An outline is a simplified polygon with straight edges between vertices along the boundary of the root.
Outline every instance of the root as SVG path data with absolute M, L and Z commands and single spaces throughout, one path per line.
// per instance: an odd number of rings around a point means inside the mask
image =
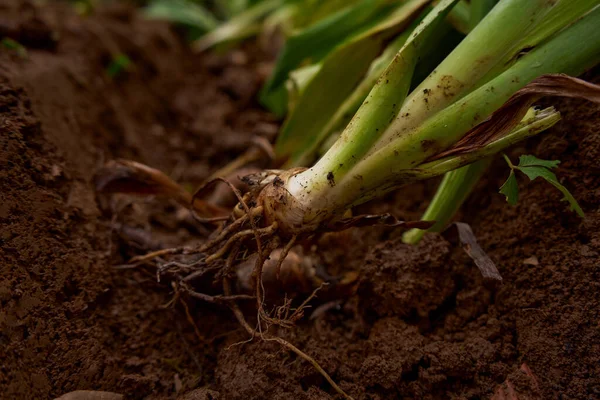
M 315 298 L 317 294 L 323 287 L 328 285 L 328 283 L 324 282 L 319 286 L 319 287 L 314 290 L 308 298 L 304 300 L 300 306 L 296 309 L 294 311 L 291 316 L 287 317 L 287 315 L 286 314 L 286 319 L 291 321 L 294 322 L 298 320 L 303 317 L 304 313 L 304 309 L 308 308 L 308 303 Z
M 138 256 L 131 258 L 128 264 L 132 266 L 139 265 L 154 259 L 161 256 L 170 255 L 181 254 L 189 248 L 185 247 L 179 247 L 177 248 L 171 248 L 154 251 L 141 256 Z
M 210 272 L 216 271 L 222 268 L 219 264 L 215 266 L 208 266 L 205 268 L 201 270 L 192 273 L 186 276 L 182 279 L 182 282 L 187 283 L 189 283 L 196 279 L 198 279 Z
M 179 299 L 184 308 L 188 322 L 191 324 L 198 339 L 199 339 L 200 343 L 202 343 L 206 341 L 205 337 L 201 334 L 189 310 L 189 308 L 186 301 L 180 297 L 179 298 Z
M 183 291 L 192 297 L 198 299 L 211 303 L 226 303 L 233 302 L 241 300 L 254 300 L 254 296 L 248 295 L 221 295 L 213 296 L 197 292 L 194 291 L 186 287 Z
M 216 246 L 221 242 L 231 233 L 241 228 L 246 221 L 253 216 L 244 215 L 227 226 L 222 229 L 217 236 L 206 243 L 200 248 L 200 252 L 205 252 Z M 263 211 L 262 209 L 255 213 L 257 214 Z
M 161 282 L 161 276 L 167 272 L 173 270 L 177 276 L 177 272 L 182 271 L 187 272 L 194 269 L 194 267 L 198 267 L 200 265 L 205 263 L 203 259 L 188 264 L 176 261 L 168 262 L 158 267 L 156 273 L 157 282 Z M 200 272 L 205 273 L 211 270 L 207 268 L 199 271 L 194 272 L 187 276 L 198 274 Z
M 236 233 L 228 239 L 226 243 L 215 253 L 206 259 L 207 263 L 223 257 L 232 246 L 232 245 L 241 241 L 245 237 L 253 235 L 267 235 L 272 234 L 276 231 L 277 227 L 277 223 L 273 223 L 273 224 L 265 228 L 255 229 L 250 229 L 242 231 Z
M 262 279 L 264 264 L 273 251 L 281 246 L 281 234 L 288 240 L 282 250 L 276 266 L 276 276 L 279 280 L 282 265 L 286 257 L 296 243 L 298 236 L 283 233 L 277 221 L 260 224 L 264 211 L 262 206 L 251 201 L 252 195 L 242 196 L 238 189 L 225 179 L 217 178 L 198 189 L 192 197 L 192 204 L 207 186 L 216 181 L 223 181 L 228 185 L 238 199 L 239 205 L 229 218 L 232 222 L 228 225 L 223 225 L 214 238 L 195 249 L 183 248 L 165 249 L 132 258 L 131 262 L 138 265 L 163 256 L 192 253 L 199 254 L 213 253 L 206 257 L 202 256 L 199 260 L 189 264 L 178 261 L 166 262 L 158 268 L 157 279 L 167 271 L 172 272 L 179 279 L 174 283 L 177 297 L 182 292 L 192 297 L 210 303 L 227 305 L 232 311 L 240 324 L 252 338 L 259 337 L 263 340 L 276 342 L 312 365 L 340 395 L 347 399 L 353 399 L 342 390 L 316 360 L 286 340 L 268 332 L 273 325 L 290 329 L 298 319 L 302 318 L 303 311 L 323 286 L 317 288 L 295 311 L 291 307 L 291 301 L 286 299 L 284 305 L 275 310 L 275 319 L 264 309 L 265 299 L 265 290 Z M 258 254 L 252 273 L 255 289 L 254 296 L 232 294 L 230 275 L 239 254 L 244 254 L 248 251 L 254 251 Z M 196 292 L 191 285 L 193 280 L 201 278 L 212 271 L 222 278 L 223 295 L 212 295 Z M 237 302 L 243 300 L 256 300 L 258 318 L 256 329 L 248 324 Z M 193 321 L 187 305 L 184 300 L 178 297 L 185 309 L 188 320 Z M 197 326 L 193 323 L 198 340 L 204 340 Z M 181 276 L 180 272 L 189 273 L 185 278 Z M 220 260 L 225 259 L 225 266 Z
M 231 303 L 230 306 L 238 321 L 253 338 L 257 336 L 266 341 L 273 341 L 278 343 L 282 346 L 293 352 L 298 356 L 308 362 L 324 377 L 337 393 L 341 395 L 346 399 L 353 400 L 353 398 L 344 392 L 324 369 L 320 365 L 316 360 L 305 353 L 289 342 L 282 338 L 277 337 L 258 332 L 248 324 L 243 314 L 236 303 Z M 225 294 L 227 295 L 231 293 L 231 284 L 229 278 L 225 277 L 223 280 L 223 289 Z
M 276 337 L 263 338 L 264 340 L 269 341 L 274 341 L 278 343 L 289 350 L 293 352 L 298 356 L 307 361 L 323 376 L 334 389 L 340 395 L 349 400 L 353 400 L 353 398 L 344 392 L 318 363 L 315 359 L 303 352 L 299 349 L 289 342 L 282 338 Z
M 213 217 L 207 218 L 199 216 L 196 211 L 192 209 L 191 213 L 193 217 L 197 222 L 202 223 L 214 224 L 218 222 L 222 222 L 227 220 L 231 217 L 227 215 L 225 216 Z
M 276 268 L 276 279 L 279 280 L 280 278 L 280 274 L 282 265 L 286 258 L 289 252 L 296 242 L 297 236 L 293 236 L 292 238 L 286 245 L 282 250 Z

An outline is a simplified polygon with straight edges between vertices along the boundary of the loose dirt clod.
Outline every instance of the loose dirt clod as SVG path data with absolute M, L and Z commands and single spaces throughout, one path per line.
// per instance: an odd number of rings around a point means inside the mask
M 123 400 L 124 396 L 120 394 L 110 392 L 98 391 L 79 390 L 77 391 L 71 392 L 57 398 L 56 400 Z

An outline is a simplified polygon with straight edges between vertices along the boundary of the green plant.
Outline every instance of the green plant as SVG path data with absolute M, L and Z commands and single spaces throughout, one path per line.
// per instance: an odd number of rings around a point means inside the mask
M 432 220 L 436 223 L 426 231 L 432 232 L 440 232 L 445 228 L 474 188 L 476 184 L 484 173 L 491 162 L 491 158 L 486 160 L 481 160 L 445 174 L 435 194 L 422 217 L 423 220 Z M 467 33 L 477 26 L 495 5 L 498 0 L 474 0 L 467 4 L 465 1 L 460 1 L 452 10 L 449 17 L 453 24 L 462 32 Z M 403 233 L 403 239 L 405 243 L 415 244 L 424 236 L 425 230 L 415 228 Z
M 10 38 L 4 37 L 0 42 L 1 46 L 7 49 L 15 51 L 20 57 L 26 57 L 27 55 L 27 51 L 25 47 L 23 45 L 16 41 Z
M 422 218 L 428 220 L 436 220 L 436 224 L 427 231 L 438 232 L 444 229 L 447 225 L 485 171 L 491 160 L 483 160 L 447 173 L 430 203 Z M 471 1 L 471 7 L 462 7 L 455 19 L 458 25 L 470 30 L 481 19 L 486 15 L 496 2 L 487 0 Z M 582 11 L 578 8 L 588 6 L 582 2 L 572 4 L 573 8 L 566 2 L 557 7 L 547 20 L 551 22 L 553 18 L 559 18 L 563 12 L 568 13 L 572 12 L 569 17 L 573 17 Z M 413 229 L 404 233 L 403 238 L 404 242 L 414 244 L 421 239 L 426 231 L 418 229 Z M 543 25 L 536 30 L 541 33 L 545 27 Z M 546 26 L 550 25 L 546 21 Z
M 482 20 L 476 5 L 489 6 L 492 2 L 441 0 L 429 11 L 430 1 L 357 0 L 317 18 L 291 34 L 261 97 L 275 111 L 289 114 L 275 150 L 288 170 L 270 170 L 245 178 L 250 190 L 243 194 L 232 187 L 239 201 L 230 215 L 200 215 L 199 219 L 206 222 L 226 221 L 204 245 L 194 249 L 166 249 L 138 258 L 135 262 L 192 251 L 203 253 L 203 265 L 223 269 L 223 301 L 234 301 L 229 274 L 239 256 L 257 253 L 253 274 L 259 324 L 289 326 L 290 320 L 270 316 L 263 307 L 264 297 L 261 281 L 265 260 L 280 248 L 277 270 L 295 243 L 318 233 L 377 223 L 428 228 L 435 222 L 405 223 L 387 215 L 348 215 L 351 208 L 416 181 L 431 178 L 480 162 L 460 172 L 465 178 L 456 183 L 448 174 L 442 192 L 453 196 L 440 203 L 442 213 L 451 214 L 477 180 L 469 175 L 485 166 L 485 160 L 516 143 L 541 132 L 560 121 L 560 114 L 552 107 L 540 110 L 531 106 L 542 96 L 578 97 L 600 102 L 600 87 L 563 74 L 576 76 L 600 62 L 600 0 L 501 0 Z M 314 365 L 337 391 L 345 395 L 317 363 L 289 343 L 250 326 L 235 303 L 228 303 L 248 333 L 277 341 Z M 556 163 L 529 158 L 527 162 L 509 166 L 533 178 L 540 176 L 562 190 L 551 169 Z M 457 45 L 444 43 L 441 37 L 453 25 L 469 34 Z M 175 189 L 180 201 L 194 205 L 214 179 L 198 190 L 190 199 Z M 297 166 L 310 160 L 325 143 L 332 143 L 327 152 L 310 168 Z M 514 172 L 502 191 L 515 198 Z M 288 8 L 284 19 L 292 22 L 301 8 Z M 144 185 L 154 183 L 143 170 Z M 451 12 L 460 3 L 460 12 Z M 473 19 L 480 21 L 473 29 Z M 260 17 L 268 19 L 277 13 Z
M 342 218 L 347 209 L 400 187 L 409 182 L 434 176 L 468 164 L 497 152 L 509 145 L 553 125 L 560 116 L 552 109 L 533 113 L 531 118 L 516 126 L 525 116 L 529 106 L 542 95 L 550 94 L 576 96 L 584 83 L 556 76 L 548 77 L 527 86 L 531 82 L 545 74 L 563 72 L 576 76 L 599 61 L 600 37 L 594 28 L 600 21 L 600 11 L 594 1 L 569 2 L 569 13 L 565 8 L 566 2 L 526 2 L 507 0 L 501 2 L 436 69 L 431 75 L 409 94 L 410 77 L 414 70 L 420 46 L 435 30 L 455 2 L 442 0 L 407 41 L 383 74 L 341 136 L 323 158 L 309 170 L 284 172 L 279 177 L 279 187 L 270 181 L 258 203 L 262 205 L 266 221 L 277 222 L 278 229 L 289 236 L 317 231 Z M 516 93 L 513 103 L 520 104 L 516 111 L 514 104 L 501 107 Z M 503 35 L 493 35 L 503 29 Z M 505 29 L 510 21 L 511 30 Z
M 148 4 L 144 10 L 145 18 L 165 20 L 182 25 L 188 29 L 188 36 L 190 40 L 194 40 L 205 33 L 218 27 L 220 22 L 213 13 L 200 3 L 189 0 L 153 0 Z
M 238 10 L 237 14 L 231 16 L 229 20 L 198 38 L 192 43 L 192 47 L 197 51 L 203 51 L 222 43 L 233 42 L 258 34 L 262 29 L 264 19 L 271 13 L 283 6 L 284 0 L 264 0 L 255 4 L 247 8 Z
M 421 0 L 409 0 L 398 4 L 391 12 L 375 24 L 337 45 L 319 62 L 290 73 L 284 68 L 276 69 L 265 90 L 272 86 L 276 86 L 278 71 L 285 70 L 279 74 L 283 76 L 289 73 L 288 86 L 288 97 L 293 100 L 288 108 L 288 116 L 278 136 L 275 148 L 277 156 L 287 167 L 304 166 L 310 165 L 316 158 L 319 149 L 324 141 L 337 130 L 344 128 L 348 117 L 354 114 L 366 97 L 381 73 L 402 46 L 422 18 L 418 18 L 429 1 Z M 310 38 L 302 45 L 309 51 L 315 51 L 314 39 Z M 279 61 L 278 66 L 285 65 L 285 52 Z M 291 41 L 286 48 L 293 48 Z
M 555 187 L 564 195 L 564 200 L 570 204 L 570 208 L 580 216 L 584 218 L 584 212 L 571 194 L 558 180 L 556 176 L 551 170 L 557 167 L 560 162 L 559 160 L 542 160 L 530 155 L 524 155 L 520 157 L 518 165 L 514 165 L 505 154 L 504 157 L 511 170 L 509 176 L 500 189 L 500 193 L 504 194 L 509 204 L 514 205 L 518 202 L 518 185 L 515 171 L 519 171 L 526 175 L 531 180 L 538 178 L 542 178 Z
M 106 69 L 106 74 L 111 78 L 115 78 L 126 71 L 131 68 L 133 64 L 131 60 L 127 55 L 123 54 L 116 54 L 112 59 L 110 63 Z

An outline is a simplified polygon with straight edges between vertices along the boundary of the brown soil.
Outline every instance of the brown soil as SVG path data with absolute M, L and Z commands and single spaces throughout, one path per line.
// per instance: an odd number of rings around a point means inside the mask
M 336 399 L 335 392 L 311 366 L 275 344 L 248 339 L 226 307 L 188 301 L 195 332 L 181 303 L 169 305 L 174 293 L 168 283 L 158 283 L 150 269 L 114 269 L 132 255 L 167 246 L 203 240 L 207 231 L 190 223 L 176 205 L 149 199 L 123 199 L 109 204 L 96 198 L 92 183 L 94 171 L 108 158 L 131 158 L 162 170 L 191 186 L 246 149 L 253 135 L 273 136 L 277 125 L 253 100 L 265 74 L 266 55 L 254 48 L 223 55 L 192 56 L 177 34 L 162 23 L 144 21 L 130 9 L 116 6 L 82 19 L 63 3 L 40 6 L 32 2 L 1 0 L 0 5 L 0 35 L 18 40 L 28 48 L 26 58 L 9 49 L 0 49 L 0 395 L 7 399 L 47 399 L 78 389 L 123 392 L 127 399 Z M 402 245 L 398 232 L 386 229 L 361 229 L 321 238 L 314 253 L 330 275 L 359 270 L 361 279 L 354 294 L 335 301 L 281 335 L 315 357 L 341 387 L 357 399 L 600 399 L 600 118 L 600 108 L 577 101 L 554 101 L 566 118 L 548 133 L 510 152 L 513 158 L 526 151 L 543 158 L 562 159 L 558 175 L 586 210 L 585 220 L 568 211 L 558 192 L 542 182 L 522 183 L 519 205 L 508 207 L 497 189 L 509 171 L 499 160 L 464 208 L 461 219 L 469 223 L 505 278 L 502 284 L 484 282 L 471 260 L 439 235 L 430 235 L 417 247 Z M 400 217 L 417 218 L 435 185 L 417 184 L 366 208 L 372 211 L 391 211 Z M 112 54 L 127 53 L 135 66 L 111 80 L 105 73 Z

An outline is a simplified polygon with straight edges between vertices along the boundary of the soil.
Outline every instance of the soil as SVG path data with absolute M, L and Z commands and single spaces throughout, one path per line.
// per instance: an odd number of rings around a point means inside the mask
M 24 44 L 27 54 L 0 48 L 0 397 L 8 399 L 51 399 L 75 390 L 100 390 L 121 393 L 128 399 L 327 399 L 340 397 L 311 366 L 273 342 L 250 341 L 227 307 L 184 299 L 173 302 L 173 288 L 166 282 L 158 283 L 151 268 L 115 269 L 130 257 L 154 249 L 205 240 L 207 229 L 191 223 L 179 206 L 157 199 L 123 197 L 108 200 L 95 196 L 93 174 L 108 158 L 130 158 L 159 169 L 191 187 L 245 150 L 256 134 L 271 139 L 277 130 L 277 122 L 256 103 L 256 94 L 265 78 L 272 57 L 253 44 L 225 54 L 193 55 L 177 32 L 165 24 L 143 20 L 131 7 L 119 5 L 103 8 L 86 17 L 78 16 L 68 3 L 1 0 L 0 5 L 0 35 Z M 358 271 L 359 279 L 350 294 L 315 301 L 315 308 L 291 330 L 277 332 L 315 358 L 342 388 L 357 399 L 600 399 L 600 107 L 579 101 L 551 100 L 565 118 L 549 132 L 508 152 L 513 159 L 524 152 L 562 161 L 557 174 L 586 211 L 584 220 L 568 210 L 559 192 L 547 184 L 520 177 L 519 205 L 510 208 L 497 190 L 509 172 L 499 159 L 457 217 L 469 224 L 505 279 L 500 283 L 484 281 L 470 258 L 440 235 L 429 234 L 419 246 L 403 245 L 398 230 L 365 228 L 319 238 L 310 251 L 319 265 L 333 277 Z M 362 208 L 370 212 L 388 211 L 408 220 L 418 218 L 435 186 L 435 181 L 416 185 Z M 125 53 L 134 63 L 112 79 L 105 70 L 116 55 Z

